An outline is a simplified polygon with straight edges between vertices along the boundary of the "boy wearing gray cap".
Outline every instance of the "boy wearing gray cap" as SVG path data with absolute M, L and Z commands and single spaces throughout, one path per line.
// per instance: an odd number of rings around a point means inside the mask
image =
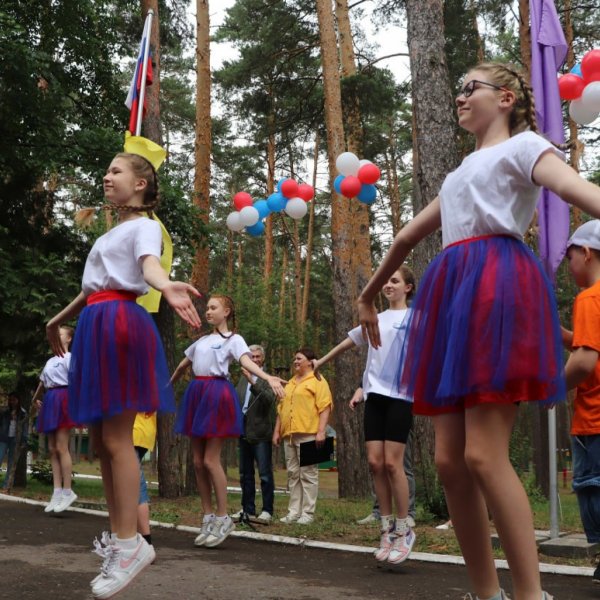
M 577 495 L 581 519 L 589 543 L 600 543 L 600 330 L 600 220 L 592 220 L 579 227 L 568 241 L 567 256 L 570 271 L 577 285 L 584 290 L 576 296 L 573 311 L 573 332 L 563 329 L 563 341 L 571 353 L 565 368 L 565 374 L 568 389 L 576 388 L 576 393 L 571 431 L 573 455 L 573 489 Z M 600 583 L 600 564 L 593 574 L 593 583 Z

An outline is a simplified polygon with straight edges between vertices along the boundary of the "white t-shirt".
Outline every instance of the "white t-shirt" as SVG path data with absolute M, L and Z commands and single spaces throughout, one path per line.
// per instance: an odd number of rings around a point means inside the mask
M 532 220 L 541 188 L 532 182 L 532 172 L 540 156 L 547 151 L 552 151 L 562 158 L 563 154 L 544 138 L 529 130 L 516 135 L 496 145 L 478 150 L 467 156 L 456 170 L 448 174 L 440 191 L 443 246 L 472 237 L 493 234 L 506 234 L 522 239 Z
M 363 377 L 363 394 L 376 393 L 395 398 L 400 398 L 412 401 L 406 394 L 399 393 L 397 387 L 383 377 L 383 370 L 392 352 L 400 359 L 408 322 L 409 309 L 394 310 L 389 309 L 378 314 L 378 321 L 381 340 L 381 346 L 375 350 L 369 343 L 366 368 Z M 360 326 L 353 329 L 347 334 L 357 347 L 368 343 L 363 339 Z M 399 362 L 395 362 L 396 369 Z
M 144 294 L 150 289 L 143 277 L 140 259 L 148 255 L 153 255 L 160 259 L 162 238 L 160 226 L 157 222 L 145 217 L 139 217 L 119 224 L 96 240 L 87 258 L 82 281 L 82 290 L 86 295 L 103 290 L 123 290 L 132 292 L 139 296 Z
M 63 357 L 54 356 L 48 360 L 40 376 L 40 380 L 46 389 L 68 385 L 68 374 L 71 357 L 71 353 L 67 352 Z
M 234 360 L 239 361 L 244 354 L 252 354 L 244 339 L 239 334 L 235 334 L 230 337 L 225 338 L 218 334 L 214 333 L 200 338 L 185 350 L 185 356 L 192 361 L 192 367 L 193 371 L 196 376 L 215 376 L 228 377 L 229 373 L 229 365 Z

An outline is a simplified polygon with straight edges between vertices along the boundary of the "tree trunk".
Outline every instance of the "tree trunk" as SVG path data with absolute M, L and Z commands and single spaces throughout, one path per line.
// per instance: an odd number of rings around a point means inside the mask
M 265 291 L 264 306 L 268 305 L 270 294 L 270 279 L 272 274 L 273 264 L 273 252 L 274 248 L 273 241 L 273 216 L 270 214 L 265 221 L 265 249 L 264 272 Z M 269 129 L 269 134 L 267 142 L 267 197 L 273 193 L 275 186 L 275 148 L 276 140 L 273 132 L 274 124 L 274 114 L 270 113 L 267 120 Z M 270 97 L 272 101 L 272 92 Z
M 529 6 L 529 0 L 519 0 L 519 32 L 520 50 L 523 67 L 528 77 L 531 69 L 531 38 L 530 29 Z
M 200 219 L 208 225 L 210 210 L 211 145 L 211 89 L 210 56 L 209 0 L 196 0 L 197 20 L 196 77 L 195 173 L 194 182 L 194 202 L 200 211 Z M 209 289 L 209 248 L 207 243 L 199 242 L 197 248 L 192 273 L 192 285 L 205 292 Z
M 443 5 L 441 0 L 407 0 L 407 39 L 409 51 L 412 85 L 413 116 L 413 211 L 415 215 L 437 196 L 446 174 L 456 168 L 459 162 L 456 135 L 455 113 L 446 61 L 443 19 Z M 433 499 L 439 495 L 435 490 L 438 486 L 433 460 L 434 454 L 434 436 L 431 420 L 417 417 L 414 422 L 414 439 L 416 460 L 415 471 L 425 489 L 430 490 L 428 503 L 433 503 Z M 441 249 L 441 237 L 438 231 L 418 244 L 413 253 L 413 265 L 417 278 L 421 277 L 427 266 Z
M 329 0 L 316 0 L 318 18 L 323 72 L 325 120 L 326 125 L 332 213 L 333 289 L 336 339 L 343 340 L 353 325 L 352 312 L 355 299 L 350 278 L 352 266 L 352 227 L 346 200 L 335 193 L 333 183 L 336 171 L 335 161 L 338 155 L 345 150 L 339 66 L 333 15 Z M 358 383 L 364 366 L 358 353 L 347 352 L 335 359 L 335 387 L 336 408 L 339 490 L 339 497 L 366 497 L 370 495 L 370 485 L 364 447 L 361 443 L 361 426 L 348 409 L 348 402 Z

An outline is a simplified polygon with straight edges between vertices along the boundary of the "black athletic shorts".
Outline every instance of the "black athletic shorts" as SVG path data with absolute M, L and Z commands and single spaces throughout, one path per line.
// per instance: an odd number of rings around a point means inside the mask
M 364 433 L 365 441 L 392 441 L 406 444 L 412 425 L 413 418 L 412 411 L 412 402 L 375 393 L 369 393 L 366 400 L 364 416 Z

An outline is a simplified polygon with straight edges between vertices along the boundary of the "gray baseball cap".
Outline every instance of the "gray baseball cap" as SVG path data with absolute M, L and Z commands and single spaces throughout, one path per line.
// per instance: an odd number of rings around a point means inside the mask
M 567 248 L 573 245 L 584 247 L 588 247 L 600 251 L 600 220 L 595 219 L 587 222 L 582 225 L 572 234 L 567 243 Z

